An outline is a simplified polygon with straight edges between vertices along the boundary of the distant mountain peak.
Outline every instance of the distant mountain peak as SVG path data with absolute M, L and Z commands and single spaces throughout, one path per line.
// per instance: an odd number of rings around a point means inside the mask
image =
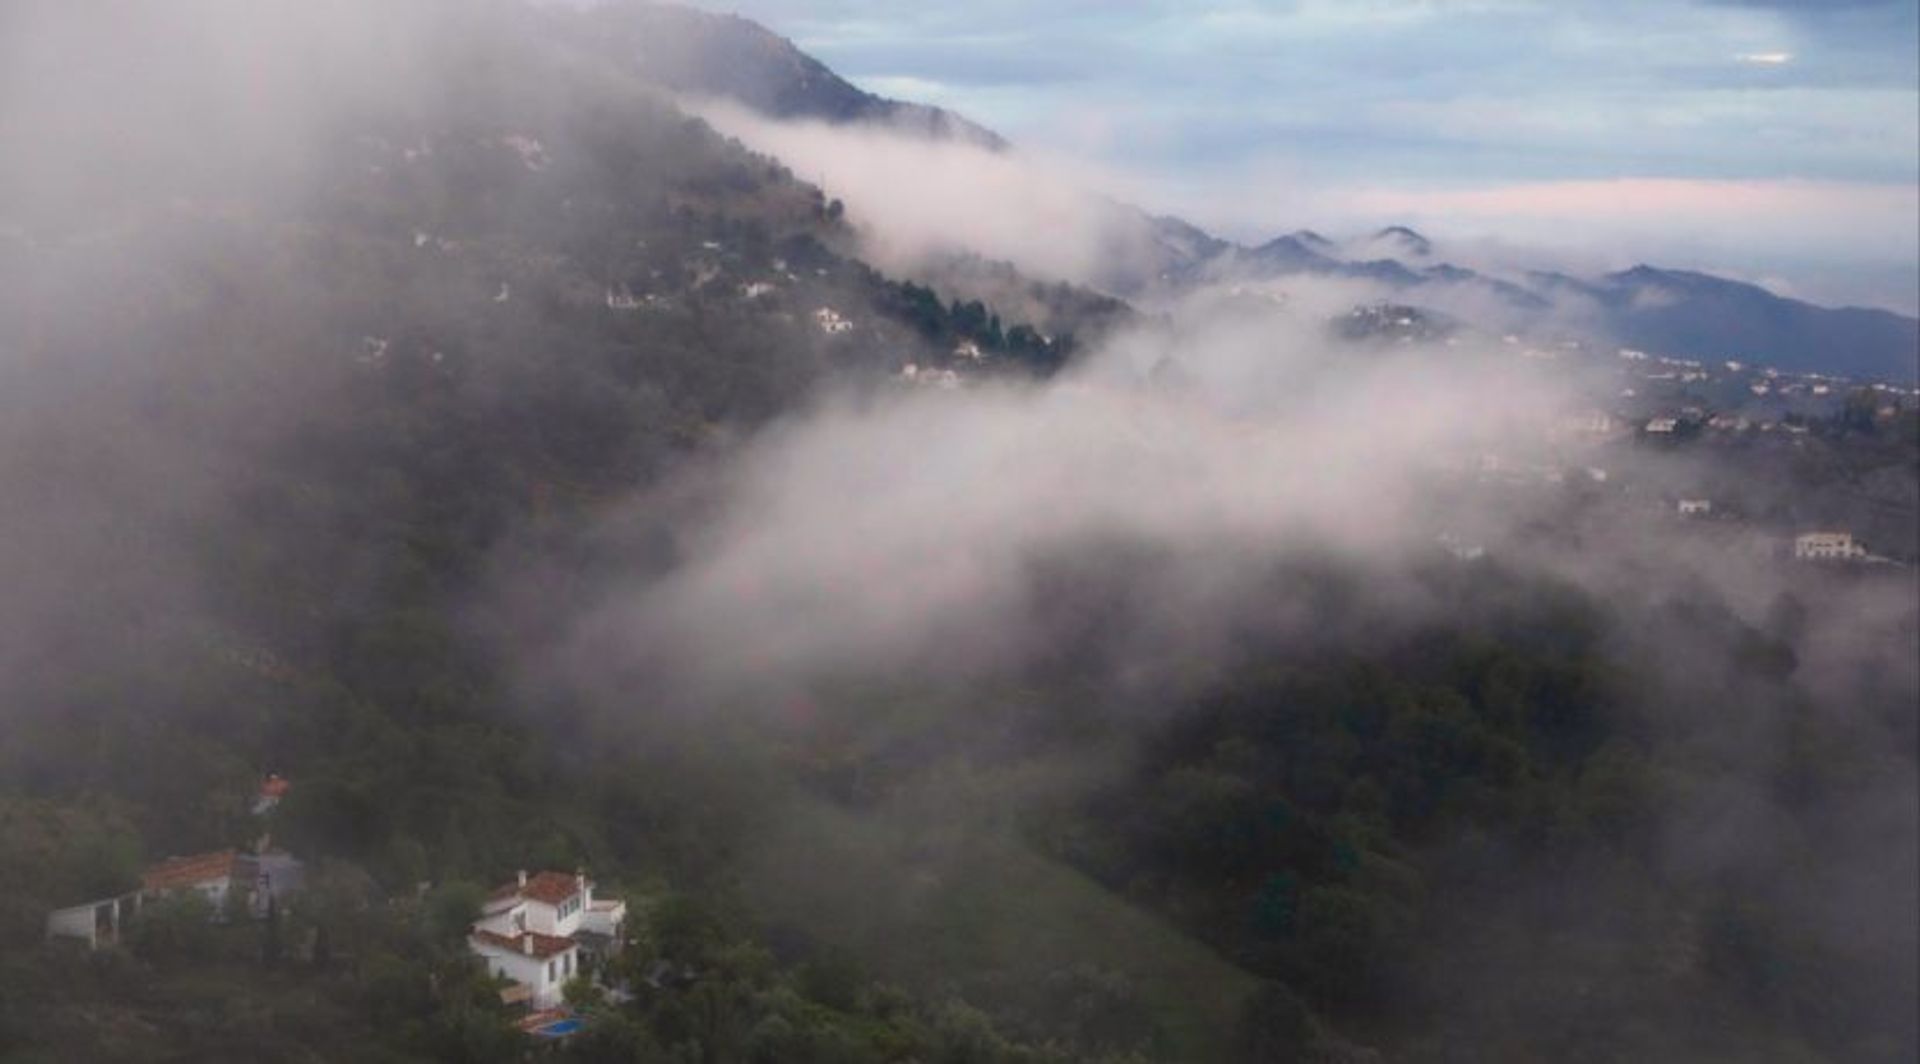
M 1432 242 L 1421 234 L 1406 226 L 1394 225 L 1382 229 L 1373 235 L 1371 242 L 1376 245 L 1383 245 L 1395 248 L 1404 254 L 1419 258 L 1430 256 L 1434 250 Z
M 1325 249 L 1315 246 L 1300 233 L 1282 236 L 1251 250 L 1250 257 L 1264 266 L 1298 270 L 1317 270 L 1334 266 L 1336 259 Z
M 932 139 L 961 141 L 999 152 L 1009 145 L 998 134 L 938 107 L 883 98 L 858 88 L 784 37 L 743 16 L 707 12 L 676 3 L 648 0 L 639 3 L 609 4 L 586 12 L 594 42 L 624 64 L 640 68 L 645 78 L 672 90 L 726 98 L 774 118 L 816 120 L 834 124 L 866 123 L 887 126 Z
M 1332 241 L 1317 232 L 1310 229 L 1302 229 L 1288 235 L 1291 239 L 1321 254 L 1332 255 L 1337 253 L 1337 245 Z

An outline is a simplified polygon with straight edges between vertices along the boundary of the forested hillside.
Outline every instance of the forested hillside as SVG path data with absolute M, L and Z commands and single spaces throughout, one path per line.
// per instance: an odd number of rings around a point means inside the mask
M 0 188 L 0 853 L 0 1060 L 522 1060 L 534 1049 L 465 943 L 487 892 L 522 869 L 586 869 L 636 912 L 634 941 L 608 973 L 628 994 L 572 989 L 581 1032 L 539 1052 L 585 1061 L 1909 1060 L 1917 1046 L 1912 791 L 1917 726 L 1911 570 L 1799 571 L 1753 612 L 1662 559 L 1632 560 L 1611 596 L 1543 558 L 1613 552 L 1613 529 L 1571 488 L 1539 508 L 1509 561 L 1424 549 L 1389 569 L 1341 552 L 1235 542 L 1207 599 L 1170 595 L 1176 550 L 1120 530 L 1025 556 L 993 667 L 943 670 L 902 654 L 783 669 L 779 631 L 730 636 L 699 679 L 624 608 L 709 559 L 718 520 L 777 527 L 781 514 L 730 500 L 742 456 L 781 455 L 810 414 L 971 393 L 1022 397 L 1136 321 L 1117 301 L 980 266 L 995 302 L 964 300 L 863 264 L 842 205 L 680 111 L 638 65 L 580 42 L 591 25 L 562 10 L 412 0 L 353 7 L 367 32 L 317 35 L 245 99 L 220 62 L 180 73 L 99 59 L 50 114 L 169 124 L 137 149 L 42 141 L 89 164 L 14 169 Z M 308 887 L 284 914 L 220 923 L 187 897 L 151 903 L 120 944 L 94 953 L 44 936 L 48 911 L 134 889 L 147 861 L 256 844 L 262 834 L 308 863 Z M 838 614 L 748 573 L 726 586 L 735 610 L 828 630 Z M 965 497 L 1056 457 L 1015 444 L 999 467 L 935 466 L 926 499 Z M 941 444 L 933 417 L 898 453 L 848 455 L 835 511 L 881 489 L 862 463 L 910 468 Z M 927 600 L 984 553 L 970 529 L 926 529 Z M 897 530 L 854 519 L 805 549 L 849 558 Z M 1862 430 L 1886 464 L 1916 469 L 1911 420 Z M 135 23 L 165 53 L 199 56 L 197 35 Z M 109 28 L 74 14 L 41 26 L 56 44 Z M 249 808 L 268 773 L 293 781 L 270 813 Z M 1034 326 L 1036 308 L 1078 331 Z

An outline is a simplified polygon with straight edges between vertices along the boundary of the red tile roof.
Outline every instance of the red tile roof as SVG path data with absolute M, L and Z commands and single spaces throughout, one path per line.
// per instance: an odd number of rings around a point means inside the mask
M 581 878 L 572 874 L 549 871 L 543 871 L 528 877 L 524 888 L 516 880 L 496 889 L 490 896 L 490 900 L 496 901 L 517 897 L 521 897 L 549 905 L 556 906 L 573 896 L 581 890 Z
M 271 775 L 261 784 L 259 792 L 262 798 L 283 798 L 289 793 L 291 785 L 290 781 L 278 775 Z
M 530 877 L 522 893 L 529 899 L 551 905 L 557 905 L 580 892 L 581 885 L 579 877 L 571 874 L 544 871 Z
M 535 932 L 525 932 L 517 936 L 507 936 L 484 930 L 474 930 L 471 936 L 474 941 L 504 950 L 538 959 L 544 959 L 556 956 L 576 947 L 574 940 Z M 526 946 L 529 940 L 533 946 L 530 953 Z
M 187 888 L 232 876 L 236 853 L 232 849 L 213 853 L 183 857 L 173 857 L 144 869 L 142 877 L 143 890 L 162 891 Z

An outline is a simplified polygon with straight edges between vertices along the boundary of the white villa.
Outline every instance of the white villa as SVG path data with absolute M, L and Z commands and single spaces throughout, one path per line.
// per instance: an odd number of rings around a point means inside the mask
M 489 971 L 516 984 L 501 995 L 510 1004 L 526 1003 L 539 1010 L 560 1004 L 565 982 L 583 973 L 582 957 L 611 954 L 619 949 L 627 913 L 624 900 L 594 898 L 593 883 L 583 870 L 573 874 L 546 871 L 530 876 L 522 870 L 515 881 L 496 890 L 487 901 L 469 935 L 469 945 L 485 962 Z

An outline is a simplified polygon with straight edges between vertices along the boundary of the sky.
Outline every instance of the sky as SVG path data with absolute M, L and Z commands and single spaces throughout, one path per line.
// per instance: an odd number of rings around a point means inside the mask
M 906 0 L 701 0 L 763 22 L 868 91 L 950 107 L 1032 149 L 1086 169 L 1107 192 L 1248 241 L 1303 227 L 1350 232 L 1403 222 L 1443 238 L 1581 252 L 1610 267 L 1641 261 L 1714 270 L 1818 301 L 1882 305 L 1912 313 L 1920 302 L 1920 4 L 1913 0 L 1432 0 L 980 0 L 957 6 Z

